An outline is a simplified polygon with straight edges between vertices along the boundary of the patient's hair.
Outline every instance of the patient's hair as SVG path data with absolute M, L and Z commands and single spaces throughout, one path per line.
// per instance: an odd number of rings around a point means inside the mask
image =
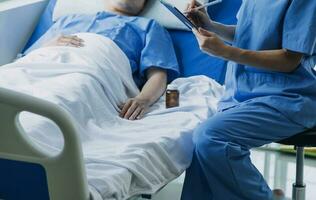
M 127 15 L 135 16 L 139 14 L 143 9 L 148 0 L 110 0 L 112 1 L 112 5 L 114 10 L 118 11 Z

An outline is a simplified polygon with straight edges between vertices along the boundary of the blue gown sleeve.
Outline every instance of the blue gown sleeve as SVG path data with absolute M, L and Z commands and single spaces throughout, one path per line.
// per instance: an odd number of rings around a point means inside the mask
M 312 55 L 316 54 L 316 0 L 292 0 L 285 15 L 283 31 L 283 37 L 282 44 L 283 48 L 293 51 L 302 53 L 308 55 Z
M 153 67 L 161 68 L 167 70 L 168 76 L 168 83 L 179 76 L 179 68 L 175 52 L 173 45 L 172 40 L 168 32 L 156 22 L 152 20 L 149 24 L 147 28 L 145 37 L 144 42 L 144 46 L 141 52 L 140 63 L 140 68 L 139 72 L 141 77 L 145 77 L 145 72 L 148 68 Z

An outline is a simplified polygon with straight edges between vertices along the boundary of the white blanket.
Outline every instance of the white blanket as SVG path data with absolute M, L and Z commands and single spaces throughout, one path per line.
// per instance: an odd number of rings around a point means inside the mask
M 90 33 L 76 34 L 85 41 L 85 48 L 59 47 L 48 47 L 36 50 L 25 57 L 0 69 L 0 86 L 29 94 L 50 101 L 63 107 L 73 116 L 79 131 L 79 135 L 82 142 L 86 169 L 90 188 L 95 198 L 99 197 L 105 199 L 126 199 L 135 195 L 153 193 L 183 172 L 188 166 L 191 160 L 193 147 L 192 142 L 192 134 L 195 127 L 204 120 L 215 112 L 218 100 L 222 93 L 222 87 L 212 80 L 203 76 L 175 80 L 172 84 L 179 88 L 181 95 L 180 108 L 165 109 L 163 97 L 152 107 L 144 119 L 136 121 L 130 121 L 122 119 L 118 116 L 118 105 L 124 102 L 127 98 L 136 96 L 139 92 L 132 78 L 129 62 L 126 56 L 112 40 Z M 60 132 L 56 125 L 47 119 L 30 113 L 23 113 L 20 119 L 25 130 L 39 148 L 48 153 L 55 154 L 61 150 L 63 142 Z

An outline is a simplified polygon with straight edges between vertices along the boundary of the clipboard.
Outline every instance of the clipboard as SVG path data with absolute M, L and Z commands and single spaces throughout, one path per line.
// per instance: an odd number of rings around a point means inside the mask
M 163 5 L 173 14 L 187 27 L 192 31 L 193 28 L 198 29 L 198 27 L 191 22 L 181 11 L 171 4 L 164 1 L 165 0 L 160 0 L 160 3 Z

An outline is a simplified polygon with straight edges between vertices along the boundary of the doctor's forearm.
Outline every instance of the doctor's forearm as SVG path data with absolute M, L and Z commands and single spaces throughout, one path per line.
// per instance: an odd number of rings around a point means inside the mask
M 215 33 L 224 40 L 229 43 L 232 43 L 234 39 L 235 35 L 236 26 L 234 25 L 226 25 L 216 22 L 212 21 L 209 27 L 208 26 L 208 30 Z
M 263 69 L 279 72 L 289 73 L 295 70 L 299 64 L 301 60 L 303 55 L 299 53 L 289 51 L 285 49 L 276 50 L 258 51 L 254 51 L 241 49 L 229 46 L 227 46 L 227 50 L 222 57 L 228 60 L 230 60 L 240 64 L 246 65 Z

